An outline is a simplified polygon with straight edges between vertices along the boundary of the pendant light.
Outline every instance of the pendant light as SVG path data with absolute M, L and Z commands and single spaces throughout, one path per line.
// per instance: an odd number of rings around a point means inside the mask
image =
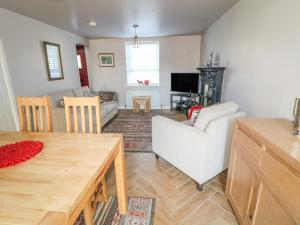
M 139 48 L 140 46 L 140 38 L 141 37 L 137 36 L 136 29 L 140 26 L 136 24 L 134 24 L 133 27 L 135 30 L 135 34 L 133 42 L 134 40 L 134 48 Z

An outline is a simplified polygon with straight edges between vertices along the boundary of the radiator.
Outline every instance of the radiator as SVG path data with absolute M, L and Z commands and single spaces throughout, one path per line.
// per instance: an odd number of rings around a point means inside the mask
M 132 100 L 133 96 L 151 96 L 151 108 L 160 108 L 160 100 L 159 91 L 150 91 L 152 90 L 146 91 L 142 91 L 128 90 L 130 91 L 126 91 L 126 105 L 128 108 L 132 108 L 133 104 L 132 105 Z

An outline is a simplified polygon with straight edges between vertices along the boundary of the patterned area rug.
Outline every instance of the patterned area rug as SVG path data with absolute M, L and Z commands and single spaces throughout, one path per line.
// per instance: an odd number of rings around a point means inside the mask
M 126 215 L 120 215 L 117 208 L 117 198 L 114 196 L 109 198 L 109 201 L 106 203 L 100 203 L 98 206 L 94 216 L 94 225 L 153 225 L 154 212 L 155 208 L 155 198 L 132 197 L 128 199 L 128 211 Z M 85 225 L 84 220 L 82 212 L 80 216 L 74 225 Z
M 168 110 L 153 110 L 149 113 L 141 112 L 137 113 L 133 113 L 132 110 L 119 110 L 117 116 L 106 125 L 103 129 L 104 132 L 110 132 L 123 133 L 124 137 L 124 150 L 132 152 L 152 152 L 152 129 L 151 124 L 152 126 L 151 120 L 153 116 L 160 115 L 171 119 L 175 119 L 176 117 L 175 113 Z

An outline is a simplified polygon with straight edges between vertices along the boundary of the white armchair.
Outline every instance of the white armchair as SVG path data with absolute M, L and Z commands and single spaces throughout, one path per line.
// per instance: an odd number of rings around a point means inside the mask
M 228 168 L 230 149 L 234 120 L 239 117 L 245 116 L 245 113 L 241 112 L 237 112 L 239 106 L 232 102 L 222 104 L 216 105 L 202 109 L 194 126 L 190 126 L 161 116 L 156 116 L 152 118 L 152 146 L 157 158 L 160 156 L 196 181 L 198 189 L 202 190 L 203 184 L 226 169 Z

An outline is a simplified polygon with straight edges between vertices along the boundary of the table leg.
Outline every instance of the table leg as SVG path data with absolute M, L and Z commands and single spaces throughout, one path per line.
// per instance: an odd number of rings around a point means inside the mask
M 133 112 L 135 112 L 135 102 L 134 97 L 132 101 L 133 108 Z
M 119 144 L 118 148 L 119 148 L 114 162 L 115 166 L 116 182 L 118 198 L 118 206 L 120 214 L 126 214 L 127 210 L 127 187 L 125 162 L 123 146 L 123 141 Z

